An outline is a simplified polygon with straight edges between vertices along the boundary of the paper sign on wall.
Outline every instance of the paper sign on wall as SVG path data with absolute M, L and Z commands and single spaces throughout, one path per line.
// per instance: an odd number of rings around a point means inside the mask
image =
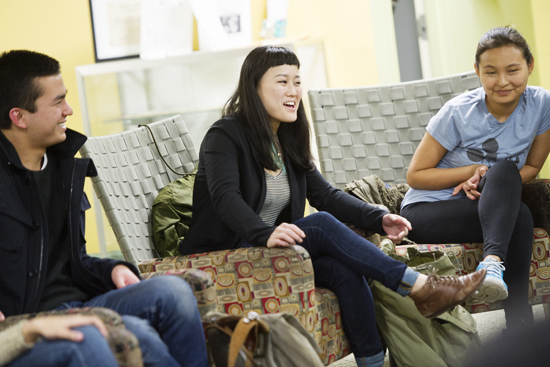
M 240 47 L 249 45 L 252 41 L 251 20 L 251 5 L 250 0 L 189 0 L 192 11 L 197 21 L 199 41 L 199 46 L 201 51 L 217 51 L 232 48 Z

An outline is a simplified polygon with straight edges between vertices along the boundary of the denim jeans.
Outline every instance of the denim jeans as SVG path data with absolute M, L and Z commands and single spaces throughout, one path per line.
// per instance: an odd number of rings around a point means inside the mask
M 204 333 L 200 316 L 194 296 L 190 286 L 183 280 L 175 276 L 162 276 L 142 281 L 139 283 L 105 293 L 86 302 L 73 302 L 61 308 L 88 307 L 103 307 L 111 309 L 122 315 L 126 328 L 138 338 L 142 352 L 145 366 L 169 367 L 173 366 L 192 367 L 208 367 Z
M 382 351 L 382 345 L 377 331 L 373 299 L 370 289 L 366 282 L 365 277 L 379 281 L 387 287 L 395 291 L 399 288 L 406 269 L 406 265 L 387 256 L 373 244 L 358 235 L 331 215 L 324 212 L 319 212 L 297 220 L 294 224 L 304 231 L 306 236 L 301 244 L 310 254 L 314 269 L 316 285 L 328 288 L 335 292 L 341 309 L 341 314 L 344 330 L 350 342 L 352 352 L 358 357 L 368 357 L 376 355 Z
M 533 316 L 532 309 L 528 302 L 529 284 L 528 278 L 530 273 L 534 224 L 531 213 L 525 204 L 521 202 L 522 180 L 516 165 L 512 162 L 504 160 L 493 165 L 482 178 L 478 189 L 481 193 L 480 200 L 460 199 L 432 202 L 420 202 L 406 205 L 400 213 L 412 223 L 412 230 L 407 237 L 418 243 L 484 243 L 484 255 L 498 255 L 505 263 L 504 279 L 509 289 L 509 297 L 503 301 L 507 325 L 511 329 L 533 324 Z
M 79 343 L 66 340 L 49 340 L 45 339 L 39 342 L 29 351 L 24 353 L 7 365 L 7 367 L 95 367 L 99 366 L 106 367 L 117 367 L 118 365 L 111 351 L 106 339 L 101 334 L 95 326 L 83 326 L 75 329 L 81 331 L 84 335 L 84 340 Z

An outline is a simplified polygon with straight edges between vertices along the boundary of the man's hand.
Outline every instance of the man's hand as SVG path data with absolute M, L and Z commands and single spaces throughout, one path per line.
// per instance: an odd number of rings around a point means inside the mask
M 25 342 L 30 343 L 36 342 L 37 339 L 42 336 L 48 339 L 64 339 L 76 342 L 81 342 L 84 338 L 83 333 L 72 329 L 81 326 L 92 325 L 96 327 L 105 338 L 109 335 L 107 329 L 101 320 L 97 316 L 89 315 L 82 315 L 77 314 L 73 315 L 49 316 L 39 317 L 26 321 L 22 327 L 22 331 Z
M 403 238 L 403 237 L 407 236 L 412 227 L 408 220 L 398 215 L 392 214 L 386 214 L 383 218 L 382 224 L 383 228 L 386 233 L 388 238 L 394 242 L 395 244 L 399 244 Z
M 5 318 L 4 314 L 0 311 L 0 321 L 4 321 L 5 319 Z
M 488 167 L 485 165 L 479 165 L 476 169 L 473 176 L 469 179 L 463 182 L 456 186 L 454 190 L 452 196 L 457 195 L 460 191 L 464 191 L 464 192 L 469 199 L 474 200 L 478 199 L 481 193 L 476 190 L 482 178 L 486 173 L 488 171 Z
M 267 241 L 267 247 L 275 247 L 279 246 L 284 247 L 288 247 L 289 245 L 293 245 L 297 243 L 301 243 L 305 237 L 305 234 L 300 228 L 293 224 L 285 223 L 281 223 L 270 236 Z
M 113 282 L 118 290 L 132 284 L 139 283 L 140 279 L 127 267 L 125 265 L 119 264 L 114 267 L 111 274 Z

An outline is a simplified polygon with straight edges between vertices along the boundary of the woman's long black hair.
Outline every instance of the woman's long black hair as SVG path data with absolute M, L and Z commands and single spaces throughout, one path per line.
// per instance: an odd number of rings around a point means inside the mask
M 283 47 L 267 46 L 262 46 L 256 48 L 249 53 L 242 66 L 238 85 L 236 90 L 223 108 L 223 116 L 234 114 L 238 116 L 261 164 L 264 168 L 274 171 L 278 170 L 273 154 L 273 146 L 275 139 L 271 127 L 269 115 L 264 107 L 257 91 L 259 81 L 269 68 L 284 65 L 295 65 L 298 69 L 300 65 L 297 56 L 290 50 Z M 297 121 L 290 123 L 281 122 L 277 133 L 283 151 L 294 167 L 304 171 L 308 171 L 314 168 L 310 145 L 310 130 L 302 100 L 300 102 L 297 112 Z

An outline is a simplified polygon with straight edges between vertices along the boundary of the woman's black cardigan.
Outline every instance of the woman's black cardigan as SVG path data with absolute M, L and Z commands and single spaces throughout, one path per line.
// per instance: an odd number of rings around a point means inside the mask
M 236 116 L 226 116 L 212 125 L 201 144 L 198 171 L 196 176 L 193 197 L 193 213 L 189 231 L 178 247 L 183 255 L 237 248 L 244 242 L 259 246 L 265 246 L 269 237 L 276 227 L 266 224 L 259 215 L 266 197 L 266 184 L 264 172 L 242 127 Z M 389 212 L 363 202 L 333 187 L 325 180 L 317 169 L 307 172 L 294 168 L 285 156 L 285 165 L 289 181 L 291 197 L 290 204 L 279 216 L 277 224 L 284 222 L 291 223 L 303 217 L 307 198 L 311 206 L 321 211 L 329 212 L 341 221 L 351 223 L 359 227 L 373 230 L 378 233 L 384 233 L 382 226 L 382 217 Z

